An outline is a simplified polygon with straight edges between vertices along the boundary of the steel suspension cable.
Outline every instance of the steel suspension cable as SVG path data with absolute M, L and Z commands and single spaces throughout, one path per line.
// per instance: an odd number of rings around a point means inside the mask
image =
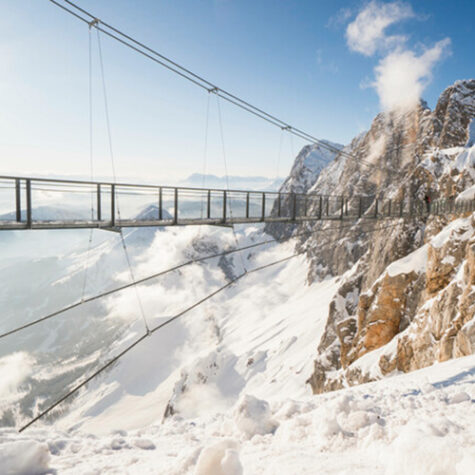
M 326 149 L 338 155 L 344 155 L 355 160 L 357 157 L 309 134 L 268 113 L 235 95 L 219 87 L 210 81 L 195 73 L 160 53 L 98 18 L 69 0 L 62 0 L 77 11 L 72 10 L 65 5 L 56 0 L 49 0 L 50 2 L 79 19 L 133 50 L 141 54 L 200 87 L 219 96 L 225 100 L 250 113 L 306 141 L 317 144 Z
M 223 123 L 219 98 L 220 97 L 216 96 L 217 107 L 219 126 L 222 148 L 222 152 L 224 165 L 226 184 L 228 193 L 230 189 L 229 182 L 229 177 L 228 170 L 224 137 Z M 236 245 L 236 247 L 239 247 L 239 243 L 234 224 L 232 226 L 232 231 Z M 246 267 L 241 253 L 239 252 L 238 254 L 240 258 L 242 268 L 246 273 Z M 231 220 L 233 219 L 232 208 L 232 200 L 230 197 L 229 202 L 229 208 Z M 227 195 L 224 195 L 223 200 L 227 200 Z
M 279 143 L 277 159 L 276 170 L 276 182 L 279 178 L 280 169 L 280 165 L 282 150 L 283 142 L 284 132 L 282 129 L 279 135 Z
M 211 259 L 221 257 L 244 250 L 247 250 L 273 243 L 278 242 L 278 239 L 271 239 L 232 249 L 194 259 L 189 260 L 175 266 L 153 274 L 124 285 L 108 290 L 65 307 L 11 330 L 0 334 L 0 339 L 4 338 L 51 319 L 80 306 L 103 298 L 129 288 L 152 280 L 192 264 L 204 262 Z M 350 225 L 338 226 L 321 229 L 296 233 L 290 237 L 294 238 L 305 236 L 309 236 L 330 231 L 347 229 L 354 227 L 356 223 Z M 402 223 L 398 222 L 381 228 L 384 229 L 398 226 Z M 356 229 L 354 232 L 361 231 Z M 399 220 L 401 218 L 394 218 Z
M 104 104 L 108 139 L 111 164 L 113 176 L 113 184 L 117 182 L 116 170 L 113 150 L 112 141 L 112 137 L 110 121 L 108 99 L 105 75 L 104 66 L 101 43 L 99 30 L 96 30 L 97 36 L 99 56 L 103 90 Z M 120 228 L 119 233 L 127 264 L 135 292 L 141 316 L 147 332 L 150 331 L 144 309 L 141 297 L 137 286 L 135 285 L 136 281 L 131 263 L 130 257 L 124 237 L 122 228 Z M 121 220 L 119 197 L 117 193 L 116 199 L 118 220 Z
M 203 153 L 203 168 L 202 185 L 203 190 L 206 184 L 207 162 L 208 148 L 208 134 L 209 126 L 210 104 L 210 98 L 212 97 L 208 93 L 206 109 L 205 128 L 204 148 Z M 203 219 L 204 205 L 204 198 L 205 197 L 201 196 L 201 210 L 200 215 Z
M 88 43 L 89 65 L 88 90 L 89 108 L 89 152 L 90 178 L 91 182 L 94 181 L 93 152 L 93 100 L 92 77 L 93 68 L 92 59 L 92 32 L 90 27 L 88 30 Z M 81 301 L 84 300 L 86 288 L 88 273 L 90 252 L 91 252 L 93 233 L 94 228 L 91 228 L 89 232 L 88 244 L 86 256 L 86 265 L 84 271 L 84 276 L 81 295 Z M 91 220 L 92 222 L 94 219 L 94 206 L 93 195 L 91 192 L 90 196 L 91 204 L 90 202 Z
M 356 160 L 363 165 L 370 166 L 374 168 L 385 169 L 367 161 L 360 156 L 347 152 L 343 149 L 334 146 L 330 143 L 319 139 L 287 123 L 232 94 L 220 88 L 213 83 L 196 74 L 153 49 L 138 41 L 109 24 L 103 21 L 98 19 L 93 15 L 75 4 L 69 0 L 62 0 L 89 18 L 87 19 L 63 5 L 56 0 L 48 0 L 52 3 L 75 17 L 100 31 L 106 35 L 184 78 L 190 81 L 200 87 L 219 96 L 225 100 L 250 113 L 276 126 L 305 141 L 316 144 L 336 154 L 348 158 Z M 393 167 L 389 167 L 394 171 L 399 171 Z
M 233 284 L 247 276 L 299 256 L 307 252 L 307 250 L 303 250 L 286 257 L 244 272 L 198 301 L 164 322 L 157 325 L 145 333 L 131 344 L 124 349 L 117 355 L 112 358 L 97 370 L 79 384 L 75 386 L 63 396 L 19 429 L 19 432 L 22 432 L 43 417 L 49 413 L 60 404 L 74 394 L 130 351 L 146 338 L 161 329 L 183 316 L 233 285 Z M 320 246 L 334 245 L 336 241 L 332 240 Z M 365 233 L 376 232 L 386 227 L 382 227 L 369 231 Z M 344 236 L 337 241 L 345 239 Z

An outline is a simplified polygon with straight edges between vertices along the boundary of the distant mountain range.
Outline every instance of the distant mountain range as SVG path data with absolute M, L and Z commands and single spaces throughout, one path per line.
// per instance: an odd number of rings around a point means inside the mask
M 284 181 L 284 178 L 272 178 L 260 176 L 230 176 L 227 178 L 224 176 L 218 176 L 210 174 L 193 173 L 180 185 L 193 187 L 216 188 L 226 188 L 235 189 L 240 188 L 245 189 L 265 191 L 277 191 Z

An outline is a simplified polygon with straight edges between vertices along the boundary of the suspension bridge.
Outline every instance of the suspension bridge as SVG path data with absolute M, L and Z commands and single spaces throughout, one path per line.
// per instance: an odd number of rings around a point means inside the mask
M 384 199 L 366 195 L 346 197 L 339 196 L 261 191 L 160 186 L 137 184 L 0 176 L 0 193 L 9 211 L 0 216 L 0 230 L 83 229 L 117 230 L 130 227 L 149 227 L 185 225 L 212 225 L 231 226 L 237 224 L 268 223 L 295 223 L 309 221 L 402 218 L 430 214 L 459 213 L 475 211 L 475 200 L 459 201 L 437 200 L 429 205 L 419 200 L 404 199 L 400 200 Z M 140 212 L 140 204 L 149 210 Z M 59 208 L 61 216 L 54 215 Z M 122 212 L 117 208 L 120 200 Z

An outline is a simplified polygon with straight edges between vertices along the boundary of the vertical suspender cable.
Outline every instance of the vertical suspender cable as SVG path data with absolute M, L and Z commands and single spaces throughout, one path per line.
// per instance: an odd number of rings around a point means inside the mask
M 292 159 L 296 158 L 295 157 L 294 149 L 293 136 L 292 134 L 289 134 L 290 140 L 290 150 L 291 148 Z
M 203 167 L 202 186 L 203 190 L 206 185 L 207 162 L 208 146 L 208 137 L 209 125 L 210 105 L 210 101 L 211 97 L 209 92 L 207 98 L 205 126 L 204 148 L 203 155 Z M 203 218 L 204 206 L 204 198 L 205 197 L 201 196 L 201 218 Z
M 113 151 L 108 102 L 103 60 L 102 50 L 99 30 L 96 29 L 97 35 L 99 57 L 102 81 L 106 123 L 109 145 L 109 150 L 113 176 L 113 182 L 116 183 L 116 171 Z M 140 311 L 147 333 L 151 332 L 150 331 L 137 285 L 127 247 L 123 234 L 122 228 L 120 228 L 120 237 L 131 279 L 133 283 Z M 119 201 L 118 195 L 116 196 L 117 210 L 117 214 L 119 225 L 121 220 Z
M 277 158 L 276 171 L 276 181 L 279 177 L 280 169 L 280 165 L 282 150 L 283 140 L 284 134 L 284 130 L 282 129 L 281 128 L 279 140 L 279 145 Z
M 230 189 L 229 184 L 229 177 L 227 164 L 225 144 L 221 110 L 219 97 L 220 96 L 216 95 L 218 118 L 219 124 L 222 149 L 223 158 L 225 173 L 227 192 Z M 237 248 L 239 248 L 239 244 L 237 236 L 235 229 L 234 224 L 232 224 L 232 230 L 235 242 Z M 240 259 L 243 271 L 247 272 L 241 252 L 239 252 Z M 230 197 L 229 204 L 229 208 L 231 220 L 233 219 L 232 210 L 232 200 Z M 222 199 L 226 200 L 226 193 Z
M 92 77 L 93 64 L 92 57 L 92 28 L 90 24 L 88 31 L 88 51 L 89 73 L 88 77 L 89 115 L 89 159 L 90 175 L 91 183 L 94 179 L 93 154 L 93 100 Z M 93 231 L 92 226 L 89 233 L 88 246 L 86 256 L 86 260 L 82 290 L 81 295 L 81 301 L 84 301 L 87 282 L 89 262 L 89 259 L 92 245 Z M 94 218 L 94 196 L 92 191 L 91 194 L 91 222 Z

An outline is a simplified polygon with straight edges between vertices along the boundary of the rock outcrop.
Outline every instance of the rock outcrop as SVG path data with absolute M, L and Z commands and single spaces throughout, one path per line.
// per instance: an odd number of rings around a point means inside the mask
M 473 273 L 473 220 L 467 212 L 463 219 L 451 213 L 460 195 L 475 186 L 475 147 L 470 147 L 470 132 L 475 116 L 475 79 L 457 82 L 445 90 L 433 112 L 422 102 L 411 110 L 382 113 L 375 118 L 369 131 L 357 137 L 344 150 L 357 158 L 353 160 L 340 155 L 322 171 L 307 192 L 347 197 L 351 207 L 356 196 L 369 196 L 364 211 L 371 213 L 374 197 L 402 201 L 405 206 L 418 205 L 427 193 L 435 200 L 444 198 L 448 204 L 441 216 L 420 216 L 409 219 L 392 219 L 382 223 L 362 219 L 350 225 L 312 223 L 301 225 L 297 231 L 308 230 L 310 235 L 300 238 L 298 248 L 306 251 L 310 263 L 308 277 L 309 283 L 332 275 L 341 275 L 340 286 L 331 304 L 325 330 L 317 347 L 314 371 L 308 381 L 316 393 L 376 379 L 396 370 L 409 371 L 446 359 L 473 352 L 475 339 Z M 321 240 L 335 242 L 332 246 L 320 246 Z

